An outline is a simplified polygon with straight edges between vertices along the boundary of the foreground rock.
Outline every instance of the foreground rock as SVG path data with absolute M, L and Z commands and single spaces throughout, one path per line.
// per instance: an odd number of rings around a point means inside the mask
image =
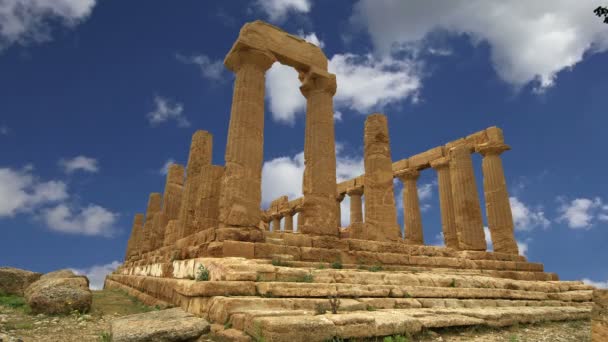
M 84 276 L 79 276 L 68 270 L 61 270 L 42 275 L 39 280 L 31 284 L 25 291 L 25 297 L 33 313 L 56 314 L 64 314 L 72 312 L 76 310 L 80 312 L 89 312 L 92 300 L 92 295 L 89 289 L 89 280 Z
M 36 281 L 41 277 L 40 273 L 33 272 L 16 268 L 8 267 L 0 267 L 0 293 L 16 295 L 23 296 L 26 288 L 31 284 Z
M 111 328 L 112 341 L 118 342 L 157 341 L 186 341 L 195 339 L 200 336 L 209 331 L 210 327 L 209 323 L 205 320 L 185 312 L 179 308 L 170 309 L 127 316 L 112 321 Z

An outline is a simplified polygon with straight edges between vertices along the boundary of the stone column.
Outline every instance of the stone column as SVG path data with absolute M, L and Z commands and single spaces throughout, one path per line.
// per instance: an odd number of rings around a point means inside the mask
M 165 188 L 163 195 L 162 206 L 161 212 L 157 214 L 155 225 L 155 233 L 153 241 L 153 249 L 163 247 L 166 233 L 166 228 L 170 220 L 178 218 L 182 201 L 182 195 L 184 180 L 184 165 L 172 164 L 169 167 L 166 179 Z
M 404 185 L 403 190 L 404 223 L 405 238 L 411 244 L 424 245 L 422 222 L 417 187 L 417 180 L 419 176 L 419 172 L 414 169 L 407 169 L 400 172 L 397 176 L 400 178 Z
M 153 227 L 154 218 L 156 214 L 160 212 L 161 208 L 161 193 L 150 193 L 146 212 L 145 221 L 143 227 L 143 232 L 140 249 L 142 253 L 148 252 L 152 249 Z
M 281 230 L 280 224 L 281 216 L 280 214 L 274 214 L 270 217 L 272 217 L 272 231 L 275 232 L 280 232 Z
M 335 75 L 331 74 L 323 75 L 311 71 L 307 73 L 300 72 L 300 78 L 302 82 L 301 91 L 307 100 L 304 155 L 305 167 L 303 178 L 303 203 L 304 219 L 299 228 L 302 233 L 321 235 L 330 235 L 337 236 L 339 232 L 337 225 L 335 205 L 336 187 L 336 166 L 333 99 L 336 89 L 336 82 Z
M 494 251 L 511 254 L 519 254 L 516 240 L 514 234 L 514 226 L 511 208 L 500 154 L 510 149 L 508 145 L 500 143 L 487 143 L 476 147 L 476 151 L 483 156 L 482 163 L 483 181 L 487 218 Z
M 592 333 L 591 342 L 599 342 L 608 341 L 608 290 L 604 289 L 597 289 L 593 291 L 593 301 L 594 303 L 591 316 L 592 321 Z
M 353 188 L 347 190 L 347 194 L 350 199 L 350 226 L 353 226 L 353 224 L 358 224 L 363 223 L 362 204 L 361 196 L 363 195 L 363 187 Z
M 265 71 L 275 62 L 274 57 L 268 53 L 263 51 L 250 49 L 244 50 L 231 50 L 225 60 L 226 67 L 236 73 L 225 157 L 225 172 L 222 180 L 220 202 L 220 224 L 225 227 L 256 227 L 260 220 L 261 194 L 261 177 L 263 158 Z
M 211 165 L 212 157 L 212 135 L 205 131 L 199 130 L 193 134 L 186 170 L 186 175 L 179 215 L 179 221 L 180 225 L 178 230 L 177 239 L 188 236 L 194 233 L 196 229 L 195 222 L 195 212 L 198 198 L 197 197 L 201 181 L 201 171 L 204 166 Z
M 340 193 L 336 198 L 336 213 L 337 227 L 340 228 L 342 227 L 341 216 L 341 203 L 343 200 L 346 194 L 347 193 Z
M 478 250 L 485 251 L 487 247 L 484 234 L 480 205 L 472 161 L 470 148 L 466 145 L 460 145 L 450 149 L 449 153 L 450 161 L 450 174 L 452 189 L 452 194 L 456 227 L 460 250 Z
M 138 252 L 137 247 L 138 238 L 141 234 L 144 221 L 144 214 L 140 213 L 136 213 L 134 217 L 131 234 L 127 244 L 127 249 L 125 259 L 125 261 Z
M 204 165 L 201 170 L 201 180 L 197 197 L 197 203 L 195 213 L 195 222 L 196 227 L 195 232 L 212 228 L 217 228 L 219 224 L 219 205 L 221 190 L 221 183 L 224 172 L 224 167 L 215 165 Z
M 394 196 L 392 163 L 387 119 L 384 115 L 377 113 L 368 116 L 365 122 L 364 135 L 364 161 L 365 173 L 364 177 L 365 191 L 365 213 L 364 236 L 358 238 L 380 241 L 396 241 L 401 239 L 401 234 L 397 219 L 397 214 Z
M 281 212 L 281 214 L 285 220 L 284 227 L 284 231 L 287 232 L 293 232 L 294 228 L 293 223 L 293 217 L 294 213 L 293 210 L 285 210 Z
M 459 248 L 455 219 L 450 175 L 449 162 L 447 158 L 443 157 L 431 162 L 431 167 L 435 169 L 437 173 L 441 215 L 442 229 L 446 247 L 458 250 Z

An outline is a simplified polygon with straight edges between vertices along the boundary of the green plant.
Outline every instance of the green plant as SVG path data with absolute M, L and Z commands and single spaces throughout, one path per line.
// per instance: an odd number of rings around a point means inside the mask
M 517 336 L 518 335 L 512 335 L 509 337 L 509 341 L 512 342 L 518 342 L 519 340 Z
M 334 296 L 328 296 L 328 300 L 332 314 L 337 314 L 340 306 L 340 299 L 338 295 L 337 294 Z
M 331 265 L 331 268 L 336 269 L 342 269 L 343 267 L 341 260 L 337 259 L 339 260 L 334 261 Z
M 393 337 L 389 336 L 385 337 L 384 336 L 383 342 L 394 342 L 394 341 Z
M 326 313 L 326 307 L 321 303 L 315 303 L 315 315 L 321 315 Z
M 288 267 L 291 265 L 288 262 L 284 261 L 280 258 L 277 257 L 272 259 L 272 265 L 275 266 Z
M 368 311 L 376 311 L 376 308 L 373 306 L 367 306 L 366 309 Z
M 456 286 L 456 281 L 453 277 L 452 280 L 450 284 L 449 283 L 449 287 L 455 288 Z
M 264 342 L 266 341 L 263 335 L 261 326 L 259 322 L 255 322 L 254 325 L 255 332 L 254 332 L 253 336 L 252 336 L 255 342 Z
M 19 296 L 13 295 L 9 295 L 0 293 L 0 305 L 6 306 L 12 308 L 21 308 L 26 306 L 26 302 L 24 298 Z
M 383 269 L 383 267 L 379 265 L 375 265 L 368 268 L 368 270 L 372 272 L 376 272 L 384 270 Z
M 210 277 L 209 270 L 205 268 L 205 267 L 203 264 L 199 265 L 199 266 L 196 278 L 196 281 L 208 281 Z
M 326 269 L 326 265 L 324 264 L 319 264 L 315 267 L 318 269 Z
M 412 297 L 408 292 L 404 292 L 403 295 L 404 298 L 410 298 Z
M 232 327 L 232 323 L 230 322 L 226 322 L 224 325 L 224 329 L 231 329 Z
M 310 273 L 303 276 L 298 279 L 298 282 L 302 282 L 311 283 L 314 281 L 314 276 Z
M 106 332 L 102 332 L 99 337 L 99 340 L 102 342 L 109 342 L 111 341 L 111 337 L 110 333 Z

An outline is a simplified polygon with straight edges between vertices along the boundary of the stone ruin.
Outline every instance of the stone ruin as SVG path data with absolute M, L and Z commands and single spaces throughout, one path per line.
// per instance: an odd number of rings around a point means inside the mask
M 225 60 L 225 66 L 236 74 L 224 166 L 212 165 L 212 134 L 198 130 L 192 137 L 187 166 L 171 165 L 167 175 L 164 193 L 150 193 L 146 213 L 136 214 L 123 265 L 106 279 L 105 288 L 121 288 L 150 305 L 178 306 L 213 323 L 215 334 L 236 340 L 313 341 L 412 334 L 428 328 L 479 325 L 502 326 L 546 320 L 589 319 L 592 310 L 592 287 L 577 281 L 559 281 L 557 274 L 545 272 L 541 263 L 529 262 L 518 250 L 500 153 L 509 150 L 500 128 L 492 127 L 401 160 L 392 161 L 387 119 L 383 114 L 368 115 L 364 129 L 364 175 L 337 184 L 333 111 L 336 77 L 327 71 L 327 59 L 320 48 L 261 21 L 245 24 Z M 261 209 L 261 174 L 263 161 L 265 73 L 275 61 L 297 69 L 306 105 L 303 193 L 299 199 L 278 198 L 265 210 Z M 417 187 L 419 173 L 432 168 L 437 174 L 444 247 L 425 245 Z M 486 214 L 494 250 L 487 251 L 482 214 L 471 153 L 481 153 Z M 403 182 L 404 238 L 398 223 L 393 179 Z M 340 201 L 350 196 L 350 226 L 341 227 Z M 362 209 L 362 196 L 365 200 L 365 215 Z

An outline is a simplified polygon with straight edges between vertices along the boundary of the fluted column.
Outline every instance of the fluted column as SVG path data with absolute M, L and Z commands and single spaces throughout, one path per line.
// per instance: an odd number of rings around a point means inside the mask
M 482 164 L 484 192 L 485 198 L 487 219 L 493 245 L 493 251 L 512 254 L 518 254 L 518 248 L 514 233 L 514 226 L 511 208 L 500 154 L 510 149 L 509 145 L 498 143 L 489 143 L 478 146 L 475 150 L 483 156 Z
M 151 245 L 152 249 L 157 249 L 163 246 L 167 230 L 169 220 L 177 219 L 179 215 L 182 202 L 182 195 L 184 179 L 184 166 L 177 164 L 173 164 L 169 166 L 166 178 L 165 189 L 163 194 L 162 207 L 161 211 L 155 217 L 153 237 Z
M 280 232 L 281 230 L 280 224 L 281 216 L 280 214 L 275 214 L 271 216 L 272 218 L 272 231 L 275 232 Z
M 284 231 L 287 232 L 293 232 L 294 228 L 293 223 L 293 217 L 294 213 L 293 210 L 285 210 L 281 212 L 281 214 L 285 220 L 284 227 Z
M 593 302 L 593 306 L 591 314 L 591 342 L 599 342 L 608 341 L 608 289 L 594 289 L 592 293 Z
M 358 188 L 352 188 L 346 191 L 350 199 L 350 225 L 361 223 L 363 222 L 362 206 L 362 202 L 361 197 L 363 194 L 363 188 L 362 187 Z
M 322 75 L 311 71 L 305 74 L 301 72 L 300 77 L 302 82 L 301 91 L 307 100 L 304 155 L 305 165 L 303 180 L 303 200 L 304 222 L 299 227 L 302 233 L 321 235 L 330 235 L 337 236 L 339 232 L 337 225 L 335 205 L 336 187 L 336 166 L 333 97 L 336 91 L 336 82 L 335 75 L 331 74 Z
M 458 239 L 456 229 L 452 191 L 448 158 L 442 157 L 430 163 L 431 167 L 435 169 L 437 173 L 440 205 L 441 214 L 442 230 L 446 247 L 455 249 L 459 249 Z
M 342 227 L 341 216 L 341 203 L 343 200 L 346 194 L 344 193 L 342 193 L 337 195 L 336 198 L 336 215 L 337 227 L 340 228 Z
M 225 172 L 222 180 L 220 202 L 220 224 L 225 227 L 235 226 L 242 227 L 256 227 L 260 220 L 261 194 L 261 179 L 263 156 L 264 110 L 265 80 L 265 72 L 275 61 L 274 57 L 266 52 L 252 49 L 238 50 L 231 50 L 225 61 L 226 67 L 235 73 L 234 89 L 225 156 Z
M 450 172 L 456 227 L 460 250 L 487 250 L 483 228 L 483 223 L 471 155 L 471 151 L 469 147 L 465 145 L 461 145 L 452 148 L 449 152 L 450 156 Z
M 138 252 L 136 249 L 137 245 L 138 238 L 141 234 L 144 221 L 144 214 L 140 213 L 136 213 L 134 217 L 131 234 L 127 244 L 127 249 L 125 257 L 125 262 L 130 257 Z
M 200 185 L 198 191 L 196 208 L 195 213 L 195 232 L 218 227 L 219 221 L 219 204 L 221 192 L 221 184 L 225 169 L 221 166 L 215 165 L 206 165 L 202 167 L 200 175 L 201 175 Z
M 422 223 L 417 186 L 417 180 L 419 176 L 419 171 L 412 169 L 406 169 L 397 174 L 403 183 L 404 184 L 403 193 L 404 219 L 404 223 L 405 238 L 412 244 L 424 244 Z
M 152 248 L 152 243 L 154 223 L 154 218 L 156 214 L 160 212 L 161 208 L 161 193 L 151 193 L 149 197 L 143 229 L 143 233 L 141 241 L 140 250 L 143 253 L 150 251 Z

